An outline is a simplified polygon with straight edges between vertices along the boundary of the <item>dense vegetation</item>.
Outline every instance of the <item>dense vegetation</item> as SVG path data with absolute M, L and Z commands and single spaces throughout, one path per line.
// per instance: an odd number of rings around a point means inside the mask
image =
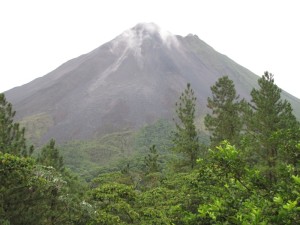
M 156 124 L 144 127 L 137 135 L 127 131 L 113 134 L 113 147 L 105 148 L 107 156 L 121 159 L 114 165 L 110 165 L 106 168 L 99 168 L 85 177 L 83 169 L 76 171 L 80 176 L 73 174 L 66 166 L 59 150 L 53 139 L 37 153 L 31 155 L 33 147 L 27 147 L 23 129 L 13 121 L 14 113 L 11 104 L 7 102 L 4 95 L 0 94 L 0 224 L 8 225 L 23 224 L 87 224 L 91 225 L 106 224 L 242 224 L 297 224 L 300 219 L 300 180 L 299 171 L 300 149 L 300 128 L 289 103 L 280 97 L 281 90 L 275 85 L 273 75 L 267 72 L 258 80 L 258 88 L 251 91 L 251 101 L 240 100 L 235 90 L 233 82 L 226 76 L 222 77 L 211 87 L 212 97 L 208 99 L 208 107 L 212 112 L 205 117 L 205 125 L 210 134 L 210 143 L 202 143 L 195 122 L 197 100 L 194 96 L 192 87 L 189 83 L 176 104 L 175 126 L 166 121 L 160 120 Z M 75 149 L 87 147 L 97 155 L 96 144 L 74 145 L 74 154 L 79 154 Z M 103 137 L 102 143 L 108 143 L 112 138 Z M 132 148 L 139 149 L 139 154 L 133 154 Z M 81 163 L 78 155 L 74 163 Z M 119 148 L 118 155 L 111 152 Z

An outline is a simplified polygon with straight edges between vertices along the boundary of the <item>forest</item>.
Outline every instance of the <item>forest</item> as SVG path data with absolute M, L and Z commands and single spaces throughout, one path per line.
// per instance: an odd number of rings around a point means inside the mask
M 289 102 L 281 97 L 281 89 L 275 84 L 273 75 L 267 71 L 258 80 L 258 88 L 253 88 L 248 99 L 241 99 L 235 89 L 234 83 L 226 76 L 220 77 L 211 88 L 211 96 L 207 100 L 207 107 L 210 113 L 205 115 L 204 124 L 209 135 L 208 140 L 197 130 L 197 101 L 191 84 L 188 84 L 175 104 L 176 111 L 172 124 L 159 121 L 154 128 L 141 132 L 137 143 L 142 142 L 143 149 L 137 157 L 122 161 L 113 169 L 102 169 L 85 177 L 75 169 L 66 165 L 60 149 L 53 140 L 36 150 L 25 137 L 26 130 L 18 123 L 14 121 L 15 112 L 11 103 L 7 102 L 4 94 L 0 94 L 0 225 L 55 225 L 59 224 L 94 225 L 139 224 L 143 225 L 172 224 L 192 225 L 201 224 L 240 224 L 244 225 L 283 224 L 300 224 L 300 177 L 299 173 L 300 147 L 300 127 Z M 166 139 L 160 139 L 161 133 L 167 133 Z

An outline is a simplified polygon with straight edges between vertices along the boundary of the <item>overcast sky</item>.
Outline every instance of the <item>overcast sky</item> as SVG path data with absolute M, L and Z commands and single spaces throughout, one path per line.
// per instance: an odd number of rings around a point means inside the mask
M 300 64 L 299 60 L 300 48 L 300 0 L 205 0 L 185 0 L 181 1 L 155 0 L 148 1 L 142 0 L 105 0 L 101 1 L 81 0 L 0 0 L 0 92 L 19 86 L 48 73 L 68 60 L 90 51 L 109 41 L 127 29 L 132 27 L 141 22 L 154 22 L 163 29 L 175 34 L 184 36 L 190 33 L 195 34 L 201 39 L 217 50 L 258 75 L 262 75 L 267 70 L 275 75 L 275 82 L 283 89 L 300 98 L 300 87 L 298 83 L 300 79 Z

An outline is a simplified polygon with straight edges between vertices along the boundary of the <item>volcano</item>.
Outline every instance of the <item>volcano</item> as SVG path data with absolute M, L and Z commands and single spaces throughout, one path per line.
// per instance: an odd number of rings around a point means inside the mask
M 63 64 L 53 71 L 22 86 L 11 89 L 4 94 L 13 105 L 17 113 L 17 119 L 30 130 L 32 130 L 32 138 L 39 142 L 44 142 L 52 138 L 60 142 L 64 142 L 76 139 L 87 139 L 122 130 L 134 130 L 144 125 L 149 124 L 160 118 L 171 119 L 175 113 L 174 105 L 187 83 L 191 83 L 198 100 L 198 112 L 200 117 L 206 113 L 206 105 L 207 99 L 211 94 L 210 87 L 222 76 L 226 75 L 234 81 L 237 92 L 242 97 L 249 98 L 249 94 L 252 88 L 256 87 L 258 76 L 224 55 L 219 53 L 195 35 L 190 34 L 184 37 L 164 31 L 152 23 L 143 23 L 125 31 L 114 39 L 104 44 L 87 54 L 82 55 Z M 299 110 L 300 103 L 298 99 L 284 92 L 282 96 L 292 103 L 294 109 Z

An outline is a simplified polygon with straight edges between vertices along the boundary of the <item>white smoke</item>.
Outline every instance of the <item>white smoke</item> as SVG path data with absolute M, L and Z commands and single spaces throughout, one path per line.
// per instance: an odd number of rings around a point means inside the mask
M 137 57 L 141 57 L 141 48 L 143 43 L 146 39 L 150 39 L 154 35 L 158 34 L 163 43 L 164 44 L 169 48 L 177 48 L 179 47 L 179 43 L 176 37 L 176 36 L 169 32 L 161 29 L 160 27 L 153 23 L 139 23 L 141 24 L 137 24 L 134 28 L 130 29 L 129 29 L 124 32 L 117 38 L 113 41 L 113 45 L 111 51 L 115 52 L 117 48 L 121 46 L 125 43 L 129 49 L 133 50 L 135 54 Z

